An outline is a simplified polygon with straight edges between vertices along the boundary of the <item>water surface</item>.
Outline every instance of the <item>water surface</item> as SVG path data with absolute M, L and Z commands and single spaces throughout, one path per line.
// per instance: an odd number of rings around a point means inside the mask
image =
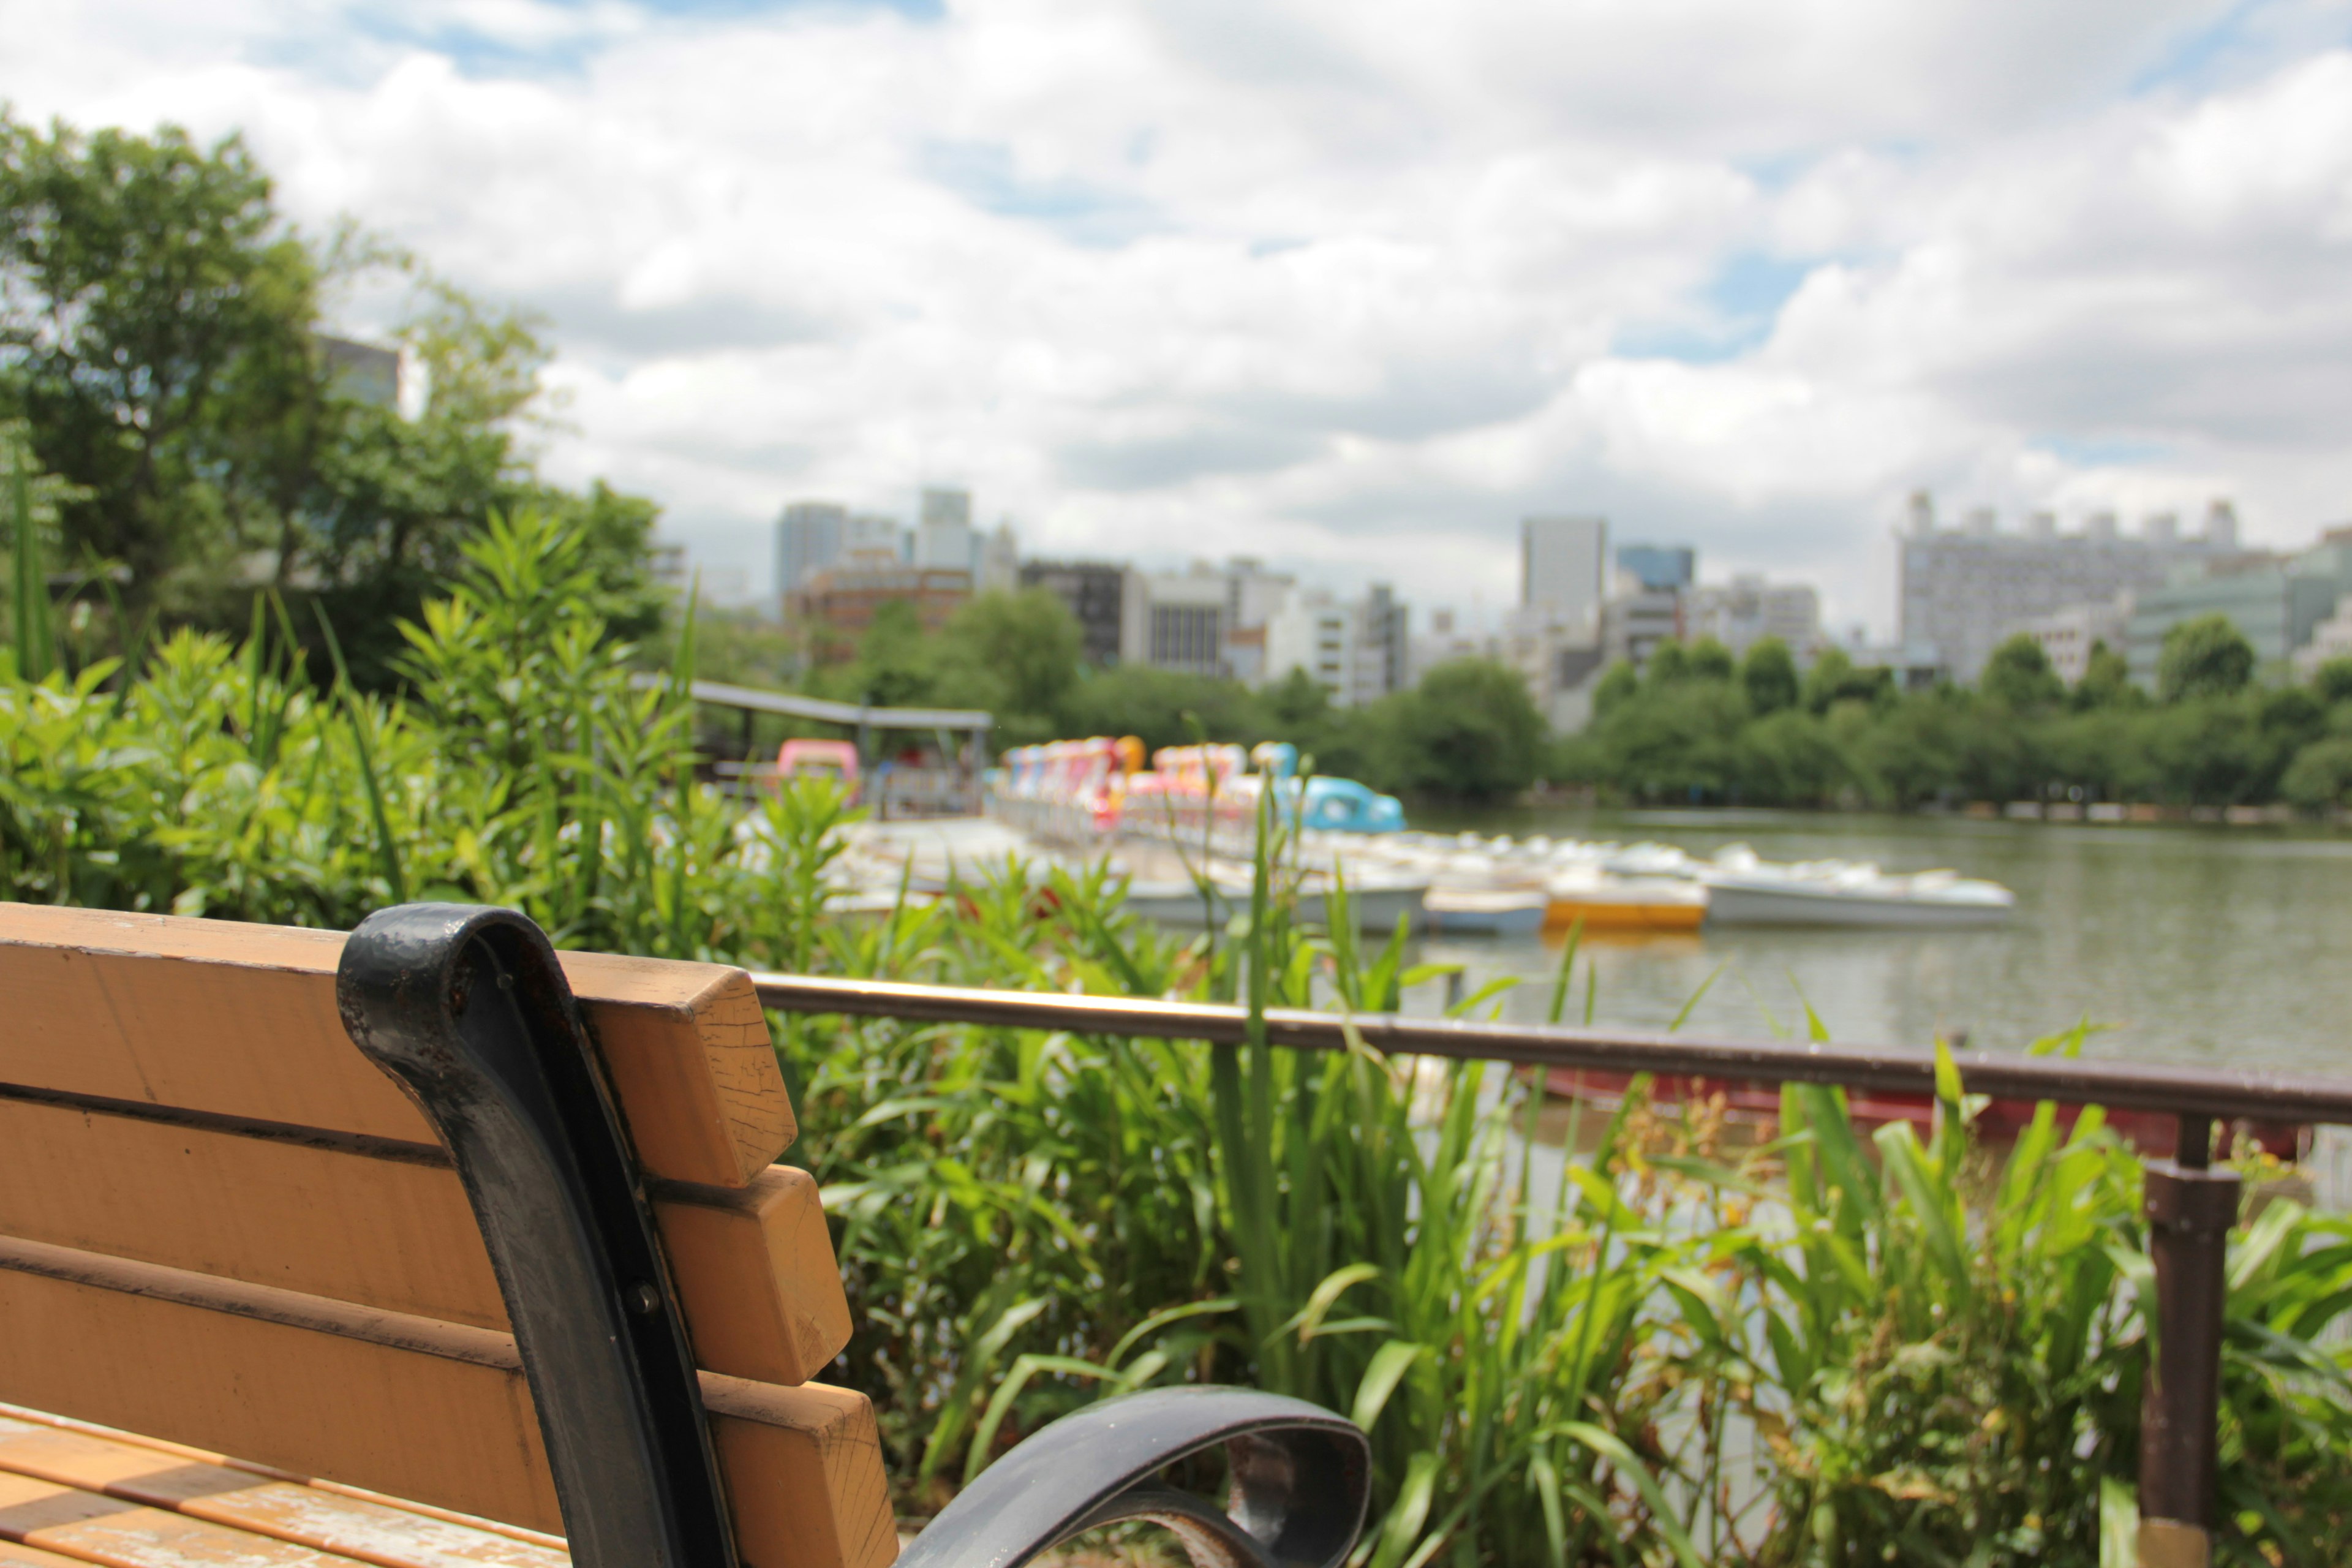
M 1587 812 L 1517 809 L 1469 815 L 1418 814 L 1419 827 L 1670 842 L 1700 855 L 1744 840 L 1769 859 L 1870 858 L 1896 872 L 1944 867 L 2005 883 L 2018 895 L 2014 917 L 2000 930 L 1948 931 L 1723 928 L 1687 937 L 1587 939 L 1598 969 L 1596 1023 L 1662 1027 L 1714 976 L 1684 1027 L 1717 1036 L 1803 1035 L 1808 1002 L 1838 1040 L 1924 1046 L 1940 1031 L 1982 1048 L 2017 1048 L 2085 1017 L 2101 1027 L 2084 1048 L 2088 1055 L 2196 1066 L 2236 1065 L 2352 1075 L 2352 837 L 2318 831 L 2189 826 L 2105 826 L 1964 819 L 1743 812 Z M 1466 963 L 1473 985 L 1501 973 L 1541 979 L 1509 996 L 1507 1016 L 1530 1021 L 1542 1016 L 1559 948 L 1531 939 L 1431 941 L 1425 957 Z M 1581 966 L 1570 1021 L 1583 1016 Z

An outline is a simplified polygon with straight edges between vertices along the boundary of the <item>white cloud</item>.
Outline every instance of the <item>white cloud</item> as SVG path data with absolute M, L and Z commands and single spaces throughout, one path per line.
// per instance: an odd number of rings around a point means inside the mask
M 901 508 L 919 483 L 965 482 L 1040 549 L 1161 558 L 1246 550 L 1348 581 L 1385 574 L 1422 604 L 1510 595 L 1509 531 L 1524 510 L 1599 506 L 1627 537 L 1688 539 L 1708 564 L 1816 576 L 1840 618 L 1884 617 L 1870 552 L 1906 490 L 1932 484 L 1953 504 L 2182 507 L 2233 492 L 2256 536 L 2289 541 L 2338 518 L 2352 483 L 2336 411 L 2352 405 L 2352 72 L 2340 0 L 1891 7 L 1855 0 L 1590 0 L 1538 9 L 1494 0 L 952 0 L 936 20 L 851 5 L 676 17 L 614 0 L 372 6 L 305 0 L 0 4 L 0 93 L 26 114 L 246 134 L 308 227 L 349 211 L 480 293 L 542 310 L 555 323 L 572 433 L 550 447 L 556 468 L 653 493 L 697 550 L 765 572 L 768 521 L 786 498 L 814 493 Z

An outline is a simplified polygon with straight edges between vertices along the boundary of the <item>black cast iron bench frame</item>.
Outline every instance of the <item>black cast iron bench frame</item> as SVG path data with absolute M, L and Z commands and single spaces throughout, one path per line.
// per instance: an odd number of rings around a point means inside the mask
M 583 1568 L 740 1568 L 691 1358 L 643 1185 L 580 1014 L 545 933 L 518 911 L 472 906 L 417 902 L 383 910 L 363 922 L 345 945 L 336 981 L 340 1011 L 353 1042 L 406 1088 L 443 1138 L 460 1176 L 497 1275 L 535 1405 L 572 1557 Z M 1303 1401 L 1242 1389 L 1202 1387 L 1152 1391 L 1103 1402 L 1050 1425 L 1015 1447 L 960 1494 L 898 1558 L 902 1568 L 1013 1568 L 1085 1530 L 1145 1519 L 1171 1527 L 1201 1568 L 1338 1568 L 1361 1530 L 1369 1492 L 1369 1445 L 1355 1425 Z M 1221 1445 L 1232 1484 L 1225 1510 L 1156 1479 L 1170 1464 Z

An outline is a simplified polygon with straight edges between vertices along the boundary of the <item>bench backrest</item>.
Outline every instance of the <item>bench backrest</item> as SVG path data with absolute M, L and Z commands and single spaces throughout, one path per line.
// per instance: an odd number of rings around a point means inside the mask
M 341 933 L 0 903 L 0 1399 L 543 1532 L 564 1530 L 533 1401 L 475 1211 L 435 1127 L 398 1083 L 356 1047 L 337 1009 Z M 565 953 L 560 956 L 641 1175 L 695 1364 L 739 1558 L 749 1568 L 882 1568 L 897 1544 L 872 1413 L 863 1396 L 808 1382 L 848 1341 L 849 1315 L 813 1182 L 776 1162 L 796 1132 L 764 1018 L 747 975 L 720 966 Z

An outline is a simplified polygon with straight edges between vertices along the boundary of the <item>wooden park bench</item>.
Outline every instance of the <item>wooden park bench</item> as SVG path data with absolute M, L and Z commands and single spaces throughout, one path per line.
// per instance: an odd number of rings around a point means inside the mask
M 872 1411 L 862 1394 L 814 1382 L 849 1341 L 851 1320 L 813 1180 L 778 1163 L 796 1128 L 759 1000 L 740 969 L 552 951 L 537 928 L 514 912 L 450 905 L 403 905 L 343 933 L 0 903 L 0 1566 L 451 1568 L 877 1568 L 964 1562 L 1009 1568 L 1091 1526 L 1138 1517 L 1169 1524 L 1200 1562 L 1326 1568 L 1348 1553 L 1365 1509 L 1367 1451 L 1355 1427 L 1309 1405 L 1242 1390 L 1169 1389 L 1102 1403 L 1046 1427 L 995 1463 L 901 1553 Z M 1154 1479 L 1173 1460 L 1223 1444 L 1232 1483 L 1225 1510 Z

